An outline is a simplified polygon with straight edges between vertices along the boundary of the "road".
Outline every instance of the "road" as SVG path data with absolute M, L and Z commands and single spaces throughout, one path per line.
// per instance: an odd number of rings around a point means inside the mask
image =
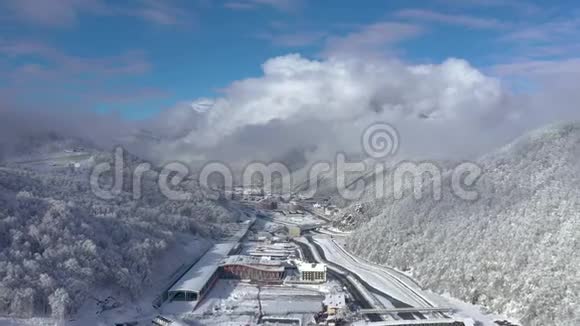
M 371 314 L 366 317 L 371 321 L 394 320 L 420 320 L 436 318 L 450 318 L 437 310 L 437 304 L 433 303 L 424 293 L 419 284 L 407 276 L 400 272 L 390 268 L 370 263 L 347 252 L 344 248 L 334 241 L 333 232 L 323 232 L 313 231 L 306 234 L 303 238 L 305 242 L 296 241 L 300 246 L 306 260 L 325 262 L 328 266 L 328 273 L 338 279 L 351 293 L 360 307 L 364 309 L 376 309 L 380 311 L 387 311 L 391 308 L 396 309 L 402 309 L 422 308 L 428 313 L 418 312 L 400 312 L 388 314 Z M 267 214 L 256 214 L 260 217 L 268 219 Z M 431 308 L 436 311 L 429 313 Z M 324 230 L 324 226 L 320 227 Z
M 358 287 L 364 287 L 367 298 L 370 296 L 373 299 L 367 299 L 367 300 L 373 307 L 372 309 L 384 310 L 386 308 L 413 308 L 412 306 L 395 298 L 375 284 L 369 283 L 367 278 L 340 264 L 328 260 L 326 253 L 320 245 L 309 236 L 305 237 L 316 250 L 321 258 L 330 268 L 341 270 L 343 275 L 348 275 L 347 279 L 351 280 L 351 282 L 357 283 Z M 406 320 L 425 319 L 424 315 L 420 313 L 401 312 L 388 315 L 386 314 L 387 319 L 402 319 Z
M 313 237 L 313 241 L 323 250 L 327 260 L 345 268 L 364 279 L 372 286 L 400 301 L 405 303 L 411 307 L 422 308 L 435 306 L 426 296 L 422 294 L 420 289 L 414 284 L 408 282 L 392 272 L 377 265 L 372 265 L 367 262 L 352 255 L 345 250 L 330 237 L 325 235 L 318 235 Z
M 353 303 L 357 305 L 363 309 L 371 309 L 375 307 L 348 278 L 343 274 L 334 270 L 335 269 L 328 269 L 328 274 L 339 281 L 342 286 L 346 287 L 352 298 L 354 302 Z M 306 244 L 298 241 L 294 241 L 300 248 L 303 255 L 303 259 L 308 262 L 321 262 L 315 258 L 310 247 Z M 375 314 L 370 314 L 366 317 L 371 321 L 375 322 L 384 320 L 379 315 Z

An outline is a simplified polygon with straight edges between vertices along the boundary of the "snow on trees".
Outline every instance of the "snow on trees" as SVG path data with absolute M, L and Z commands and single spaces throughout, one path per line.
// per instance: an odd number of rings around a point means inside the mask
M 196 194 L 192 202 L 169 202 L 158 190 L 154 180 L 143 180 L 143 198 L 135 201 L 130 193 L 124 193 L 117 199 L 109 201 L 100 200 L 91 194 L 85 178 L 69 175 L 63 172 L 0 170 L 0 315 L 27 317 L 37 315 L 51 315 L 59 319 L 76 311 L 94 288 L 104 286 L 123 289 L 132 296 L 138 296 L 151 279 L 152 267 L 156 259 L 171 246 L 178 233 L 189 233 L 209 235 L 220 229 L 218 223 L 233 221 L 231 213 L 219 204 L 204 198 L 195 185 L 189 185 L 190 191 Z M 209 219 L 216 222 L 216 226 L 206 222 L 198 223 Z
M 578 320 L 580 316 L 580 254 L 578 243 L 580 237 L 580 169 L 578 163 L 580 151 L 580 124 L 568 124 L 534 132 L 499 150 L 482 158 L 479 162 L 485 172 L 477 184 L 479 200 L 472 202 L 463 201 L 454 196 L 449 189 L 444 189 L 442 201 L 435 201 L 425 195 L 420 201 L 408 196 L 400 200 L 365 198 L 362 203 L 368 215 L 362 218 L 370 221 L 357 230 L 348 241 L 348 248 L 371 260 L 403 269 L 412 268 L 413 275 L 428 288 L 449 293 L 458 298 L 518 317 L 527 325 L 551 325 L 560 321 Z

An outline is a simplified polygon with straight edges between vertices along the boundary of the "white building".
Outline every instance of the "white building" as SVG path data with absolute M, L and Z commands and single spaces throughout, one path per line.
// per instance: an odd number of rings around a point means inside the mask
M 329 216 L 333 216 L 337 215 L 339 211 L 338 208 L 337 208 L 333 206 L 329 206 L 324 208 L 324 215 Z
M 321 283 L 326 282 L 327 278 L 327 265 L 320 263 L 309 263 L 298 261 L 296 263 L 300 277 L 300 281 L 306 282 Z
M 345 293 L 339 292 L 341 293 L 333 293 L 327 294 L 323 303 L 326 308 L 327 312 L 329 316 L 340 317 L 347 309 L 346 298 Z

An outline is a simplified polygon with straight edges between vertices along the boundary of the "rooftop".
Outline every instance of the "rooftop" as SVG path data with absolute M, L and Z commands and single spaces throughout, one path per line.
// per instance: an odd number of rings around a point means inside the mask
M 309 263 L 301 261 L 295 261 L 297 267 L 300 272 L 304 271 L 307 272 L 326 272 L 326 265 L 321 263 Z
M 344 293 L 335 293 L 331 294 L 328 294 L 325 299 L 324 302 L 325 305 L 331 308 L 342 308 L 346 306 L 346 298 Z
M 285 269 L 280 262 L 273 261 L 265 258 L 266 257 L 239 256 L 229 256 L 225 261 L 223 265 L 225 266 L 232 265 L 240 265 L 249 266 L 256 269 L 271 271 L 283 272 Z
M 233 255 L 235 256 L 230 256 L 224 261 L 224 265 L 233 264 L 259 265 L 270 266 L 280 266 L 282 262 L 278 261 L 271 260 L 265 257 L 260 257 L 240 255 Z
M 192 292 L 199 292 L 211 278 L 218 268 L 221 263 L 236 244 L 236 242 L 229 242 L 217 244 L 207 251 L 201 259 L 191 268 L 185 274 L 177 283 L 172 286 L 169 292 L 185 291 Z

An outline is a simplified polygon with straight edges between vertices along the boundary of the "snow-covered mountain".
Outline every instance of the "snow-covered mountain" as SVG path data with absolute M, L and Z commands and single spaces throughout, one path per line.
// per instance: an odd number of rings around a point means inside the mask
M 533 132 L 482 158 L 477 162 L 485 171 L 475 186 L 480 198 L 475 201 L 467 201 L 457 198 L 451 193 L 448 179 L 443 182 L 442 198 L 438 201 L 427 195 L 420 200 L 407 196 L 400 200 L 374 200 L 367 198 L 362 201 L 364 210 L 358 202 L 357 211 L 371 220 L 356 231 L 349 240 L 348 247 L 356 253 L 375 261 L 409 271 L 429 289 L 449 293 L 453 296 L 519 318 L 524 325 L 579 325 L 580 315 L 580 123 L 558 124 Z
M 48 164 L 29 164 L 29 162 L 62 162 L 81 151 L 92 158 L 91 162 L 96 163 L 111 160 L 111 154 L 85 143 L 68 139 L 45 137 L 38 144 L 27 142 L 26 149 L 5 158 L 5 164 L 0 166 L 0 314 L 23 317 L 51 315 L 61 317 L 75 312 L 97 288 L 114 288 L 135 298 L 150 285 L 153 270 L 161 256 L 171 248 L 176 239 L 183 234 L 195 234 L 202 239 L 220 235 L 223 227 L 234 220 L 234 214 L 218 203 L 205 198 L 197 185 L 191 181 L 182 186 L 194 195 L 192 200 L 180 202 L 166 200 L 157 187 L 156 178 L 146 174 L 142 184 L 142 198 L 135 200 L 127 188 L 113 200 L 102 200 L 92 194 L 87 177 L 88 166 L 65 167 Z M 127 170 L 139 160 L 126 153 L 125 157 Z

